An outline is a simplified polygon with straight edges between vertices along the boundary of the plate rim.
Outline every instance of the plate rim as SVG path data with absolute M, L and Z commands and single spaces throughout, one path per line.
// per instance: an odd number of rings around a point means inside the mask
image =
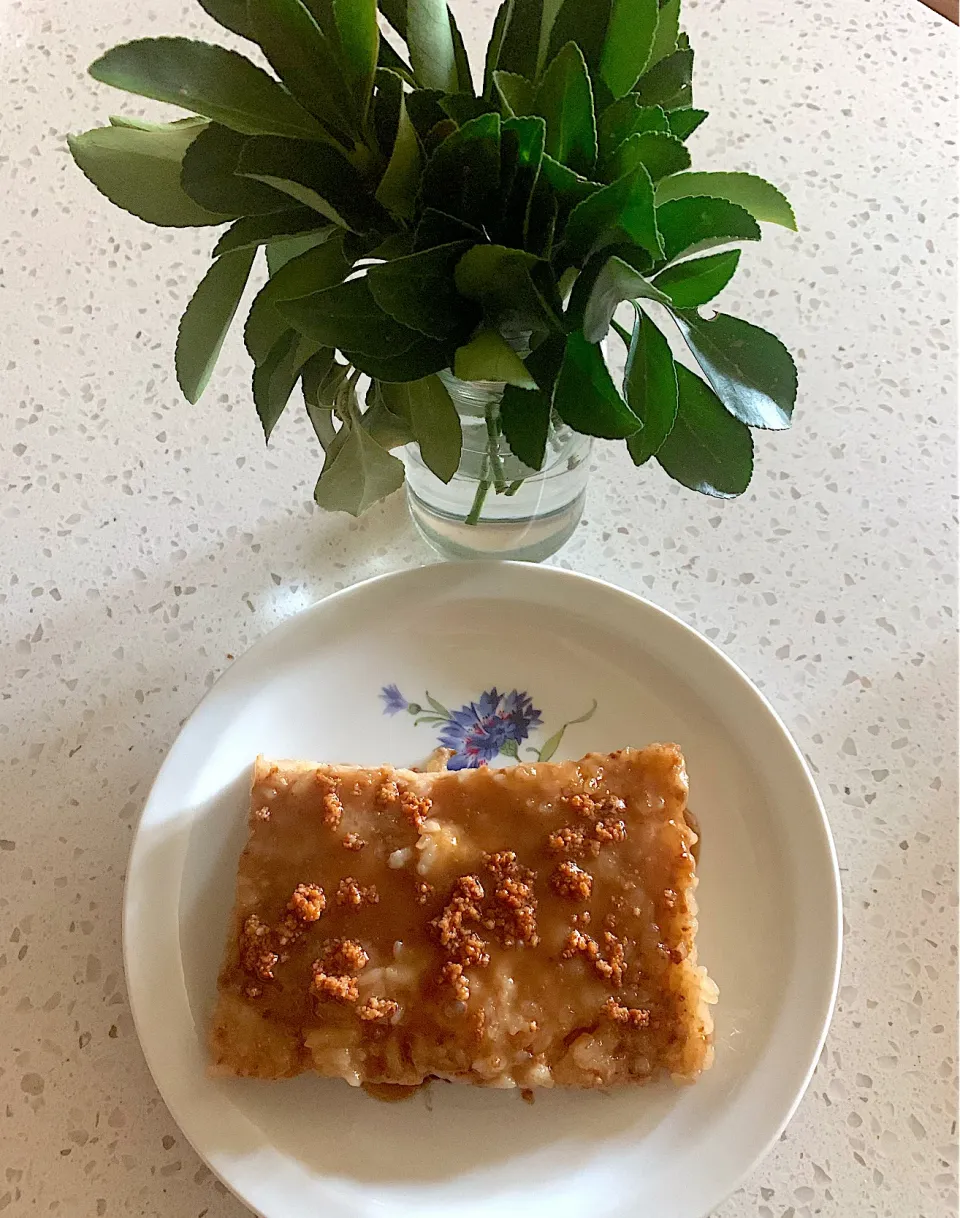
M 716 644 L 676 614 L 641 595 L 599 577 L 566 568 L 495 559 L 458 563 L 440 561 L 376 574 L 336 590 L 293 613 L 264 632 L 222 672 L 181 723 L 155 773 L 141 807 L 128 854 L 122 896 L 122 958 L 129 1005 L 140 1048 L 153 1081 L 167 1109 L 197 1155 L 230 1192 L 260 1218 L 265 1214 L 224 1177 L 213 1159 L 194 1141 L 160 1079 L 144 1037 L 145 1022 L 135 961 L 133 957 L 137 911 L 131 897 L 131 887 L 142 866 L 140 857 L 150 806 L 182 738 L 223 683 L 272 639 L 297 627 L 304 618 L 322 614 L 333 604 L 367 592 L 383 583 L 415 581 L 425 570 L 449 572 L 454 585 L 467 573 L 482 577 L 499 571 L 513 577 L 575 582 L 620 598 L 627 606 L 656 614 L 709 652 L 757 702 L 772 720 L 800 768 L 818 815 L 816 826 L 829 863 L 828 871 L 832 892 L 832 975 L 820 1018 L 820 1033 L 799 1086 L 774 1132 L 725 1192 L 709 1208 L 722 1204 L 754 1173 L 771 1151 L 798 1110 L 817 1068 L 835 1013 L 842 963 L 843 931 L 842 884 L 833 833 L 819 790 L 808 763 L 791 732 L 768 698 L 741 667 Z

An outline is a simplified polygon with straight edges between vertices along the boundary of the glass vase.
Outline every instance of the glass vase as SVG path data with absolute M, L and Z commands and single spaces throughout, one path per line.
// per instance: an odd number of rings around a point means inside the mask
M 501 432 L 499 410 L 505 386 L 500 382 L 462 381 L 448 372 L 439 373 L 453 400 L 461 421 L 463 444 L 459 468 L 447 485 L 426 468 L 416 444 L 405 447 L 406 491 L 410 513 L 421 534 L 443 556 L 456 559 L 497 558 L 538 562 L 556 552 L 573 534 L 583 511 L 592 440 L 569 429 L 556 416 L 549 426 L 544 462 L 540 471 L 530 469 L 513 454 Z

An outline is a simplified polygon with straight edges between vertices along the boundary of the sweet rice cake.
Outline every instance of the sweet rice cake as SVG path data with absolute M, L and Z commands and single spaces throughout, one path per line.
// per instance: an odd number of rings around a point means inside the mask
M 275 1080 L 311 1070 L 358 1085 L 417 1085 L 432 1077 L 494 1087 L 602 1087 L 643 1082 L 662 1072 L 690 1081 L 711 1064 L 713 984 L 696 960 L 695 834 L 685 818 L 687 782 L 682 754 L 674 744 L 660 744 L 567 762 L 429 773 L 386 767 L 364 768 L 257 759 L 253 780 L 248 841 L 240 860 L 236 900 L 210 1042 L 215 1073 Z

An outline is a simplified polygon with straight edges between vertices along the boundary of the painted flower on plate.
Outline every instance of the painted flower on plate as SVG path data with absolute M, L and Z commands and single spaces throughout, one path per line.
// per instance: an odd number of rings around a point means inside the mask
M 384 703 L 384 713 L 391 716 L 406 710 L 409 704 L 400 692 L 397 684 L 391 684 L 383 687 L 380 696 Z
M 495 687 L 481 694 L 477 700 L 451 712 L 448 720 L 441 730 L 439 739 L 442 746 L 453 749 L 454 753 L 448 763 L 450 769 L 474 768 L 487 764 L 506 751 L 516 755 L 516 748 L 542 721 L 539 711 L 525 692 L 514 690 L 507 694 L 501 694 Z

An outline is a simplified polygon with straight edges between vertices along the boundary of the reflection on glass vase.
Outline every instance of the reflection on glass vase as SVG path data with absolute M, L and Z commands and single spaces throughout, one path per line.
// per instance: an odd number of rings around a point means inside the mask
M 404 449 L 408 506 L 414 521 L 425 539 L 445 557 L 461 559 L 493 557 L 538 562 L 553 554 L 571 537 L 582 514 L 592 441 L 568 428 L 556 416 L 550 426 L 542 470 L 532 470 L 514 456 L 500 430 L 499 409 L 505 385 L 495 382 L 465 382 L 446 372 L 440 374 L 458 410 L 464 437 L 460 466 L 449 484 L 445 484 L 426 467 L 415 444 Z

